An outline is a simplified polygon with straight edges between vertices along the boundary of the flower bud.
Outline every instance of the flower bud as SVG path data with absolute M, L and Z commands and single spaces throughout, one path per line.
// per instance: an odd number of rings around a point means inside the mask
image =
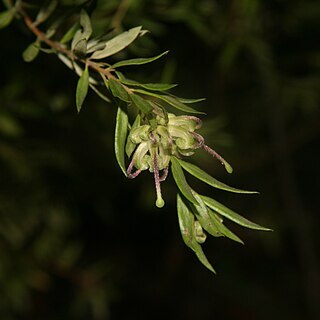
M 131 130 L 129 137 L 133 143 L 138 144 L 142 142 L 143 141 L 147 141 L 149 138 L 149 134 L 150 126 L 148 125 L 143 125 L 141 126 L 140 126 Z

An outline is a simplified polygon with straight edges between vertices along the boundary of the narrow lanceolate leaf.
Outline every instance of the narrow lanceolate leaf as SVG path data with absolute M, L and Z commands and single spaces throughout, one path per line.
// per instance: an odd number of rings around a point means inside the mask
M 152 105 L 147 100 L 143 98 L 138 95 L 132 93 L 131 92 L 130 97 L 132 101 L 136 106 L 141 111 L 145 114 L 149 114 L 153 109 Z
M 37 25 L 41 24 L 42 23 L 47 20 L 54 11 L 56 8 L 58 4 L 58 1 L 56 0 L 49 0 L 51 1 L 47 1 L 45 5 L 39 12 L 35 20 L 34 24 Z
M 130 101 L 129 97 L 127 92 L 123 86 L 120 82 L 114 79 L 110 78 L 108 81 L 108 86 L 113 96 L 118 98 L 123 101 L 128 102 Z
M 179 101 L 186 104 L 190 104 L 204 101 L 207 99 L 205 98 L 192 99 L 184 98 L 176 97 Z
M 243 241 L 236 235 L 225 226 L 223 224 L 213 212 L 209 209 L 207 207 L 199 195 L 194 192 L 194 195 L 199 204 L 200 205 L 195 205 L 195 207 L 197 211 L 197 217 L 201 224 L 204 229 L 209 233 L 214 236 L 220 236 L 222 235 L 242 244 L 243 244 Z
M 122 74 L 120 72 L 116 72 L 117 75 L 120 76 L 119 79 L 121 82 L 122 83 L 129 86 L 138 87 L 152 91 L 166 91 L 171 89 L 177 86 L 177 84 L 157 83 L 149 83 L 143 84 L 145 83 L 140 83 L 136 81 L 124 78 Z
M 198 114 L 205 114 L 202 112 L 200 112 L 184 104 L 177 99 L 172 96 L 168 95 L 160 94 L 153 92 L 148 91 L 139 89 L 134 89 L 134 91 L 140 93 L 151 96 L 155 97 L 165 102 L 170 105 L 176 109 L 187 113 Z
M 192 213 L 183 201 L 179 194 L 177 194 L 177 209 L 179 221 L 179 225 L 182 237 L 185 243 L 188 247 L 192 248 L 193 238 L 193 230 L 192 232 L 194 221 L 194 217 Z
M 89 74 L 88 67 L 87 64 L 82 74 L 79 79 L 77 84 L 76 95 L 76 101 L 77 111 L 80 112 L 82 106 L 85 99 L 87 95 L 89 84 Z
M 6 11 L 0 13 L 0 29 L 7 27 L 10 24 L 14 17 L 15 13 L 15 9 L 13 8 Z
M 110 56 L 122 50 L 128 46 L 138 37 L 141 32 L 141 26 L 139 26 L 131 29 L 125 32 L 124 32 L 110 40 L 105 43 L 105 47 L 101 50 L 96 51 L 92 54 L 91 58 L 94 59 L 102 59 Z
M 216 215 L 216 214 L 209 209 L 208 208 L 208 212 L 212 220 L 216 227 L 219 231 L 221 233 L 228 238 L 234 241 L 239 243 L 244 244 L 244 242 L 235 234 L 224 225 Z
M 124 60 L 116 63 L 113 66 L 112 64 L 112 68 L 117 68 L 125 66 L 140 65 L 150 63 L 160 58 L 168 53 L 170 51 L 166 51 L 156 56 L 148 58 L 140 58 Z
M 158 83 L 148 83 L 146 84 L 136 84 L 136 86 L 139 86 L 148 90 L 155 91 L 166 91 L 171 89 L 177 86 L 177 84 Z
M 258 192 L 252 191 L 248 191 L 239 189 L 232 187 L 229 186 L 217 180 L 195 165 L 180 159 L 176 159 L 182 167 L 188 172 L 200 180 L 210 185 L 215 188 L 235 193 L 250 194 L 255 194 Z
M 82 9 L 80 15 L 80 24 L 82 28 L 82 36 L 87 40 L 89 39 L 92 33 L 92 29 L 90 17 L 88 15 L 86 11 Z
M 232 210 L 226 207 L 217 201 L 211 198 L 205 196 L 201 196 L 201 197 L 206 205 L 214 211 L 232 221 L 244 227 L 264 231 L 272 231 L 271 229 L 263 227 L 257 224 L 252 222 L 238 214 Z
M 219 237 L 223 236 L 223 235 L 217 227 L 216 225 L 209 215 L 208 210 L 208 209 L 200 197 L 194 191 L 193 194 L 196 199 L 198 203 L 193 205 L 196 213 L 197 218 L 201 224 L 204 229 L 210 234 L 215 237 Z
M 60 42 L 62 44 L 64 44 L 72 40 L 79 27 L 79 25 L 80 24 L 76 23 L 74 25 L 70 27 L 70 28 L 64 35 L 61 39 Z
M 181 198 L 179 194 L 177 196 L 177 209 L 178 213 L 179 225 L 183 240 L 187 246 L 191 248 L 196 254 L 201 263 L 211 271 L 215 274 L 215 271 L 203 252 L 200 244 L 196 241 L 194 231 L 194 224 L 195 220 L 192 213 L 186 205 Z
M 129 137 L 128 137 L 125 150 L 128 157 L 130 158 L 137 145 L 132 142 L 129 134 Z M 138 114 L 131 128 L 131 133 L 132 131 L 132 130 L 140 126 L 140 121 L 141 119 L 139 114 Z
M 22 55 L 24 60 L 24 61 L 29 62 L 33 61 L 38 55 L 40 51 L 40 45 L 39 41 L 35 41 L 35 42 L 29 45 L 24 51 Z
M 163 97 L 163 100 L 172 106 L 176 109 L 177 109 L 184 112 L 198 114 L 205 114 L 204 112 L 200 112 L 186 105 L 174 97 L 172 96 L 167 95 Z
M 192 203 L 197 205 L 198 203 L 194 196 L 193 195 L 191 189 L 186 180 L 185 176 L 177 158 L 173 156 L 172 155 L 171 160 L 172 165 L 171 167 L 172 173 L 175 181 L 179 189 L 184 196 Z
M 116 120 L 115 137 L 115 153 L 117 161 L 124 175 L 128 175 L 126 174 L 125 161 L 125 145 L 127 137 L 128 121 L 128 117 L 126 113 L 119 107 L 118 108 Z

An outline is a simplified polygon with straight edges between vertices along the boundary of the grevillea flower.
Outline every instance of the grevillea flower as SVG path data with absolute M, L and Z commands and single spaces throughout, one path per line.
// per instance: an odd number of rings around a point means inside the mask
M 166 117 L 157 115 L 153 124 L 145 124 L 141 123 L 140 115 L 137 117 L 132 127 L 127 139 L 126 151 L 131 160 L 127 170 L 127 174 L 128 178 L 132 179 L 138 176 L 142 171 L 147 170 L 153 173 L 155 182 L 156 196 L 156 206 L 160 208 L 164 206 L 164 202 L 161 192 L 161 183 L 167 178 L 171 157 L 174 156 L 180 158 L 193 155 L 196 149 L 202 148 L 214 157 L 216 157 L 225 167 L 228 172 L 232 173 L 232 168 L 219 154 L 205 144 L 204 138 L 199 134 L 194 132 L 202 126 L 202 122 L 198 117 L 185 115 L 179 116 L 169 113 Z

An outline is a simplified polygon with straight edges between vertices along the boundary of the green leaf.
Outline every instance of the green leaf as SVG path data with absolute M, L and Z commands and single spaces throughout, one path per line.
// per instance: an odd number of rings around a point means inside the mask
M 13 0 L 2 0 L 3 3 L 6 8 L 9 9 L 13 8 L 14 4 L 15 5 L 12 1 Z
M 206 206 L 202 205 L 201 198 L 199 204 L 194 204 L 194 207 L 198 221 L 200 222 L 202 227 L 210 234 L 215 237 L 219 237 L 223 236 L 223 235 L 212 220 L 208 213 L 208 210 Z M 199 199 L 196 194 L 194 194 L 195 197 L 198 201 Z
M 179 101 L 186 104 L 190 104 L 204 101 L 207 99 L 205 98 L 191 99 L 176 97 Z
M 80 112 L 82 105 L 86 97 L 88 92 L 89 82 L 89 74 L 88 67 L 87 64 L 82 74 L 79 79 L 77 84 L 76 95 L 76 101 L 77 111 Z
M 136 84 L 136 86 L 139 86 L 148 90 L 155 91 L 165 91 L 173 88 L 177 86 L 177 84 L 158 83 L 148 83 L 146 84 Z
M 40 51 L 40 45 L 39 41 L 35 41 L 35 42 L 29 45 L 24 51 L 22 55 L 25 62 L 30 62 L 34 60 L 38 55 Z
M 184 196 L 192 203 L 197 205 L 198 203 L 194 196 L 193 195 L 191 189 L 186 180 L 182 169 L 177 158 L 173 156 L 172 155 L 171 160 L 172 165 L 171 167 L 172 173 L 175 181 L 179 189 Z
M 177 196 L 177 209 L 180 229 L 183 240 L 187 246 L 191 248 L 196 254 L 201 263 L 211 271 L 214 273 L 216 273 L 212 266 L 204 254 L 200 244 L 196 241 L 194 231 L 194 222 L 195 222 L 193 214 L 185 204 L 181 198 L 179 194 Z
M 128 118 L 127 114 L 123 111 L 121 107 L 118 107 L 117 115 L 116 119 L 115 138 L 115 153 L 117 161 L 119 165 L 125 176 L 127 176 L 125 165 L 125 145 L 127 137 L 128 123 Z
M 214 236 L 219 236 L 223 235 L 233 240 L 242 244 L 243 244 L 243 241 L 226 227 L 223 224 L 217 217 L 215 214 L 208 209 L 200 196 L 194 192 L 193 194 L 197 201 L 198 201 L 199 205 L 193 205 L 196 209 L 197 213 L 197 217 L 203 228 L 209 233 Z
M 125 150 L 128 157 L 130 158 L 137 145 L 131 141 L 130 136 L 130 134 L 129 133 L 129 138 L 127 139 L 126 148 Z M 131 131 L 129 132 L 132 132 L 132 130 L 140 126 L 140 124 L 141 118 L 139 114 L 138 114 L 131 128 Z
M 185 243 L 188 247 L 192 248 L 193 238 L 193 234 L 192 230 L 194 222 L 194 217 L 192 213 L 183 201 L 179 194 L 177 194 L 177 209 L 179 221 L 179 225 L 182 237 Z
M 206 205 L 213 210 L 222 216 L 223 216 L 236 223 L 244 227 L 246 227 L 252 229 L 264 231 L 272 231 L 271 229 L 263 227 L 257 224 L 252 222 L 226 207 L 217 201 L 211 198 L 205 196 L 201 196 L 201 197 Z
M 119 81 L 115 80 L 112 78 L 111 77 L 108 81 L 108 85 L 111 92 L 113 96 L 118 98 L 123 101 L 127 102 L 131 101 L 130 100 L 127 92 L 123 86 Z
M 37 16 L 35 20 L 34 25 L 38 26 L 40 24 L 47 20 L 54 11 L 56 8 L 58 4 L 58 1 L 56 0 L 49 0 L 51 1 L 46 1 L 46 3 L 44 7 L 42 7 Z
M 2 29 L 8 26 L 12 21 L 15 15 L 15 11 L 16 12 L 14 8 L 13 8 L 6 11 L 0 13 L 0 29 Z
M 80 15 L 80 24 L 83 30 L 82 31 L 82 36 L 87 40 L 89 39 L 92 33 L 92 29 L 91 22 L 90 18 L 85 10 L 82 9 Z
M 209 208 L 208 210 L 209 214 L 212 220 L 216 227 L 219 231 L 221 233 L 225 236 L 234 241 L 239 243 L 244 244 L 244 242 L 235 234 L 224 225 L 219 219 L 214 212 L 212 212 Z
M 188 172 L 200 180 L 210 185 L 215 188 L 235 193 L 250 194 L 255 194 L 258 192 L 254 191 L 248 191 L 234 188 L 227 185 L 217 180 L 195 165 L 180 159 L 176 159 L 182 167 Z
M 85 38 L 81 29 L 78 29 L 75 33 L 72 40 L 71 45 L 71 49 L 73 53 L 81 58 L 85 58 L 87 53 L 87 39 Z
M 140 111 L 141 111 L 145 114 L 149 114 L 153 109 L 152 105 L 145 99 L 141 97 L 140 96 L 133 93 L 132 94 L 131 92 L 130 97 L 132 101 Z
M 150 63 L 160 58 L 168 53 L 170 51 L 166 51 L 156 56 L 148 58 L 141 58 L 131 59 L 125 60 L 118 62 L 111 66 L 111 68 L 117 68 L 125 66 L 140 65 Z
M 116 72 L 117 76 L 118 76 L 120 81 L 124 84 L 130 86 L 140 87 L 148 90 L 155 91 L 165 91 L 173 88 L 177 86 L 177 84 L 157 83 L 149 83 L 145 84 L 129 79 L 125 78 L 121 72 L 117 71 Z
M 73 49 L 74 54 L 79 57 L 81 58 L 85 58 L 86 54 L 87 41 L 84 37 L 83 39 L 80 39 L 75 45 Z
M 115 37 L 105 43 L 105 45 L 104 49 L 95 51 L 92 55 L 90 59 L 102 59 L 110 56 L 122 50 L 128 46 L 138 37 L 141 32 L 142 27 L 140 26 L 131 29 L 122 33 Z
M 168 95 L 164 95 L 148 91 L 139 89 L 134 89 L 134 92 L 136 92 L 147 95 L 152 96 L 164 101 L 176 109 L 187 113 L 198 114 L 205 114 L 202 112 L 200 112 L 182 103 L 177 99 L 172 96 Z
M 60 42 L 62 44 L 64 44 L 72 40 L 72 39 L 77 31 L 79 27 L 79 25 L 80 24 L 76 23 L 74 25 L 69 28 L 69 29 L 64 35 L 61 39 Z

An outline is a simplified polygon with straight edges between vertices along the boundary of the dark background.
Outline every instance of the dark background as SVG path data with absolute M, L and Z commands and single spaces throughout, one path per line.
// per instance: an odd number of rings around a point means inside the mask
M 199 191 L 215 198 L 253 221 L 274 229 L 272 233 L 258 232 L 230 225 L 246 243 L 242 246 L 225 239 L 209 238 L 203 248 L 218 273 L 215 277 L 202 266 L 181 239 L 175 205 L 176 188 L 171 177 L 164 185 L 165 208 L 156 209 L 152 175 L 145 173 L 135 180 L 126 180 L 116 163 L 113 148 L 115 107 L 105 103 L 91 92 L 80 114 L 76 112 L 74 96 L 77 78 L 53 55 L 42 54 L 31 64 L 24 63 L 20 54 L 34 39 L 19 20 L 0 32 L 0 314 L 1 319 L 196 319 L 319 319 L 320 288 L 319 247 L 319 170 L 320 114 L 319 110 L 320 78 L 320 1 L 289 0 L 179 1 L 153 0 L 99 1 L 92 17 L 97 34 L 110 26 L 120 29 L 141 25 L 152 32 L 117 58 L 153 55 L 168 49 L 171 54 L 149 66 L 126 69 L 132 78 L 149 82 L 162 80 L 180 84 L 173 93 L 188 97 L 208 97 L 199 107 L 207 113 L 202 131 L 208 143 L 229 160 L 234 168 L 234 174 L 226 175 L 217 161 L 201 153 L 195 157 L 198 164 L 220 180 L 237 187 L 260 190 L 259 196 L 236 195 L 214 190 L 190 179 Z M 60 1 L 61 5 L 72 7 L 82 1 Z

